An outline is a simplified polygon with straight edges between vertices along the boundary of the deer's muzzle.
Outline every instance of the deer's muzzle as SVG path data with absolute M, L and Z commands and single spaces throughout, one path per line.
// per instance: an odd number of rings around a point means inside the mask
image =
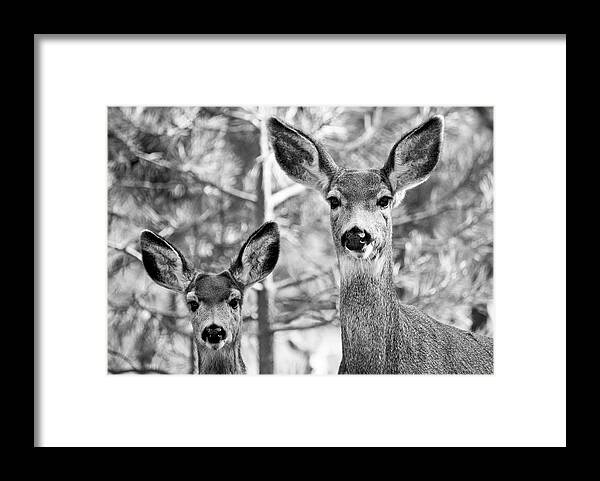
M 358 227 L 354 227 L 346 231 L 342 236 L 341 241 L 342 245 L 351 251 L 356 252 L 363 252 L 368 245 L 372 242 L 372 238 L 370 234 L 366 231 Z
M 224 328 L 215 324 L 211 324 L 202 331 L 201 336 L 202 340 L 209 345 L 214 346 L 221 346 L 221 342 L 225 340 L 227 336 L 227 334 Z

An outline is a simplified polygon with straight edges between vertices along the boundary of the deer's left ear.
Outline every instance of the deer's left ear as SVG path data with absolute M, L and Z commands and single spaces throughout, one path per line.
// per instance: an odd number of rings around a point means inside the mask
M 444 121 L 442 116 L 438 115 L 433 117 L 406 134 L 395 144 L 382 171 L 387 175 L 394 190 L 399 193 L 412 188 L 426 181 L 439 160 L 443 138 Z
M 232 264 L 230 268 L 230 272 L 236 280 L 246 287 L 262 280 L 270 274 L 275 267 L 278 259 L 280 238 L 279 234 L 278 225 L 274 222 L 266 222 L 250 236 L 241 248 L 237 257 Z

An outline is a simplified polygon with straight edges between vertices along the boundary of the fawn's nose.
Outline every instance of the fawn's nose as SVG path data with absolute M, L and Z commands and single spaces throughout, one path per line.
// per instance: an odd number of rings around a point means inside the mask
M 346 231 L 343 235 L 341 239 L 342 245 L 350 250 L 355 251 L 362 251 L 365 246 L 371 243 L 372 238 L 370 234 L 366 231 L 356 226 Z
M 226 339 L 226 331 L 220 326 L 213 324 L 204 329 L 201 335 L 202 339 L 206 342 L 212 344 L 217 344 L 222 341 Z

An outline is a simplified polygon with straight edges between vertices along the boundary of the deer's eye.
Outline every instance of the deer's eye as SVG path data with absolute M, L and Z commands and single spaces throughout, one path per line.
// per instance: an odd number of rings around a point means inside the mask
M 236 309 L 239 305 L 239 300 L 235 298 L 233 299 L 232 299 L 228 302 L 229 306 L 233 309 Z
M 191 311 L 194 312 L 199 308 L 199 304 L 197 301 L 191 300 L 192 301 L 188 301 L 188 306 Z
M 331 209 L 335 209 L 339 207 L 341 204 L 341 200 L 336 197 L 331 197 L 327 198 L 328 203 L 329 202 Z
M 377 201 L 377 205 L 382 208 L 387 208 L 392 200 L 392 198 L 388 196 L 384 196 Z

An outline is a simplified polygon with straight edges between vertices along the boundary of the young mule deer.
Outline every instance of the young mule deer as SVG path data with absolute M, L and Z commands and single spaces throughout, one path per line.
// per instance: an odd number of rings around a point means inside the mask
M 245 288 L 262 280 L 270 274 L 277 263 L 279 252 L 279 235 L 277 223 L 267 222 L 252 234 L 241 248 L 238 255 L 229 268 L 218 273 L 207 273 L 194 269 L 177 248 L 158 235 L 148 230 L 144 230 L 140 237 L 143 264 L 148 275 L 158 284 L 168 289 L 184 294 L 189 308 L 193 330 L 194 356 L 194 374 L 243 374 L 247 371 L 241 355 L 242 302 Z
M 340 313 L 342 344 L 342 360 L 338 373 L 420 374 L 482 374 L 493 373 L 493 340 L 440 323 L 414 307 L 400 303 L 394 289 L 392 274 L 392 207 L 403 199 L 405 192 L 427 180 L 439 159 L 443 135 L 443 117 L 436 116 L 407 133 L 394 145 L 386 162 L 381 169 L 352 170 L 338 167 L 324 147 L 308 135 L 276 118 L 268 119 L 269 138 L 278 163 L 293 180 L 319 190 L 330 204 L 331 229 L 340 267 Z

